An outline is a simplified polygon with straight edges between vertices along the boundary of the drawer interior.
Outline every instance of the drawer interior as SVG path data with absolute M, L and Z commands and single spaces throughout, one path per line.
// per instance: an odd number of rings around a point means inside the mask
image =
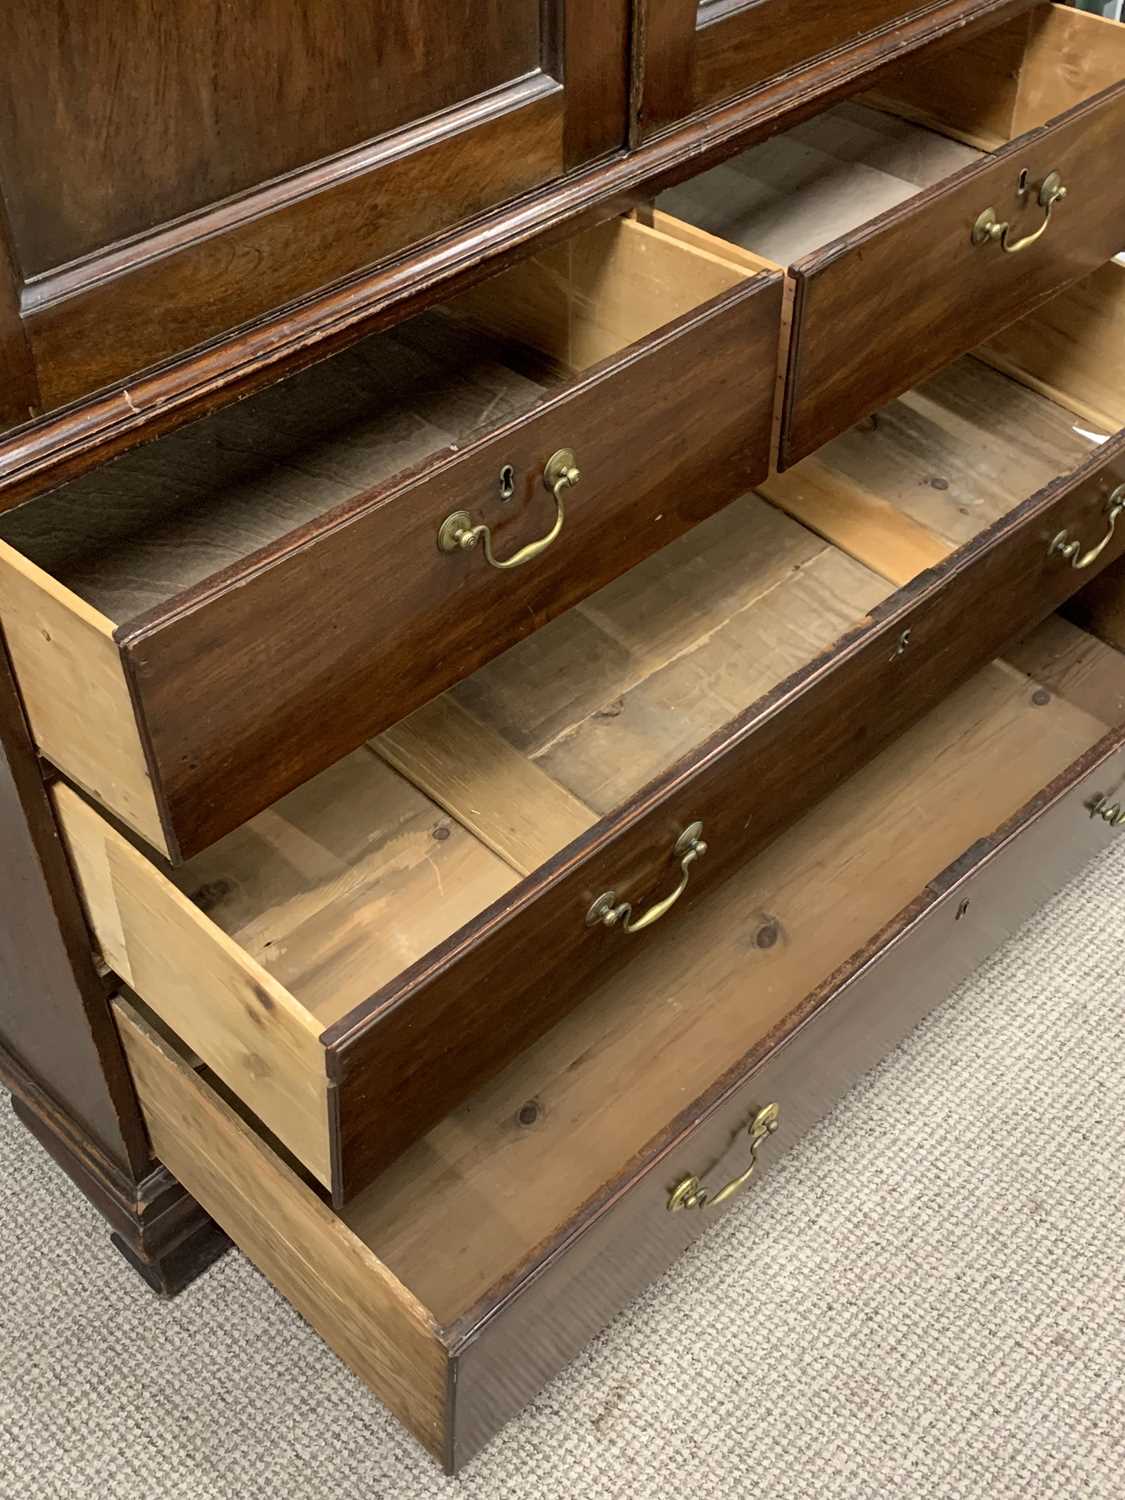
M 365 1247 L 444 1329 L 469 1327 L 551 1256 L 584 1205 L 611 1193 L 621 1174 L 655 1151 L 673 1123 L 693 1119 L 698 1099 L 963 851 L 995 829 L 1125 716 L 1125 657 L 1055 617 L 1018 648 L 1016 661 L 991 664 L 697 906 L 690 931 L 653 931 L 627 970 L 605 981 L 573 1012 L 434 1128 L 332 1221 Z M 247 1247 L 263 1265 L 316 1259 L 311 1245 L 287 1241 L 294 1223 L 269 1190 L 273 1249 Z M 173 1131 L 187 1154 L 182 1121 L 167 1115 L 140 1068 L 142 1095 L 159 1132 Z M 353 1304 L 366 1294 L 358 1282 L 347 1289 Z M 373 1269 L 370 1297 L 386 1295 Z
M 1092 452 L 1099 433 L 1047 394 L 1049 368 L 1035 390 L 979 359 L 968 357 L 796 468 L 726 508 L 175 870 L 162 873 L 64 787 L 56 794 L 63 824 L 105 958 L 224 1079 L 322 1181 L 330 1181 L 322 1034 L 392 1004 L 405 975 L 600 822 L 729 726 L 779 683 L 827 652 L 895 590 Z M 223 973 L 204 996 L 188 976 L 201 961 Z M 154 901 L 176 936 L 153 939 Z M 272 1024 L 262 1029 L 253 996 L 269 995 Z
M 256 556 L 309 523 L 415 476 L 462 446 L 504 426 L 574 377 L 751 277 L 754 268 L 629 220 L 612 220 L 565 242 L 510 276 L 492 280 L 452 303 L 363 340 L 337 356 L 0 516 L 0 569 L 38 570 L 54 593 L 72 596 L 79 617 L 98 611 L 110 632 L 235 569 L 252 566 Z M 520 310 L 518 343 L 512 339 L 513 304 Z
M 762 267 L 784 268 L 863 226 L 1125 77 L 1125 27 L 1063 5 L 1044 6 L 974 40 L 971 50 L 924 55 L 878 93 L 836 106 L 659 195 L 660 210 L 761 257 Z
M 330 1025 L 718 732 L 778 683 L 814 660 L 892 592 L 1004 516 L 1023 498 L 1079 465 L 1103 435 L 1082 417 L 975 357 L 967 357 L 790 471 L 770 480 L 490 663 L 175 872 L 180 889 L 305 1004 L 321 1024 Z M 1114 267 L 1125 315 L 1125 267 Z
M 776 136 L 659 195 L 655 207 L 637 211 L 644 220 L 704 246 L 734 245 L 762 269 L 788 268 L 775 435 L 775 465 L 786 466 L 941 363 L 919 326 L 908 344 L 896 345 L 894 331 L 908 314 L 892 283 L 921 276 L 919 293 L 940 304 L 946 359 L 972 344 L 974 278 L 1001 275 L 994 295 L 980 283 L 981 339 L 1047 296 L 1053 259 L 1012 262 L 996 273 L 1005 256 L 968 259 L 973 213 L 994 198 L 998 214 L 1006 213 L 997 182 L 1010 176 L 1007 166 L 985 174 L 976 210 L 970 184 L 1008 143 L 1028 138 L 1028 151 L 1010 164 L 1011 208 L 1022 235 L 1043 223 L 1033 181 L 1021 201 L 1016 193 L 1038 161 L 1030 147 L 1038 128 L 1125 79 L 1125 26 L 1058 5 L 1037 8 L 955 50 L 924 54 L 891 78 L 882 92 L 847 102 Z M 1101 191 L 1095 178 L 1071 205 L 1062 203 L 1072 238 L 1085 241 L 1087 221 L 1096 222 Z M 871 321 L 840 333 L 850 287 Z M 938 249 L 964 230 L 963 257 L 955 266 L 939 258 Z M 891 280 L 862 275 L 865 248 L 883 269 L 896 268 Z M 849 402 L 852 387 L 870 385 L 877 399 Z M 1085 265 L 1118 248 L 1110 239 Z M 853 353 L 857 340 L 867 353 L 866 366 Z M 837 405 L 850 414 L 839 422 L 831 415 Z M 1065 264 L 1058 263 L 1057 284 L 1065 281 Z M 1023 303 L 1013 299 L 1027 277 Z
M 1121 256 L 1062 293 L 1029 316 L 782 473 L 774 473 L 761 487 L 761 493 L 820 535 L 899 586 L 1005 516 L 1020 498 L 1072 469 L 1125 425 L 1125 256 Z

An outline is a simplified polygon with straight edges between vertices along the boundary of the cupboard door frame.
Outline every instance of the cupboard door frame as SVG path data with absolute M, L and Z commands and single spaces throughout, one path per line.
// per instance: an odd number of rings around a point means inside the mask
M 901 29 L 933 15 L 935 22 L 947 15 L 955 25 L 972 20 L 981 7 L 978 0 L 866 0 L 862 5 L 839 5 L 840 16 L 825 18 L 823 7 L 807 6 L 795 0 L 684 0 L 636 0 L 632 138 L 635 144 L 646 142 L 690 118 L 725 105 L 796 73 L 814 74 L 854 48 L 875 46 L 883 59 L 892 57 L 901 45 Z M 853 21 L 857 9 L 868 15 L 867 23 Z
M 14 219 L 10 225 L 8 265 L 0 252 L 0 337 L 19 351 L 24 340 L 30 366 L 11 395 L 0 389 L 0 422 L 60 408 L 216 338 L 481 217 L 624 146 L 627 132 L 626 78 L 630 0 L 542 0 L 541 67 L 444 108 L 259 182 L 55 264 L 44 264 L 29 228 L 23 266 Z M 175 124 L 144 118 L 135 123 L 145 131 L 173 130 L 170 150 L 185 153 L 188 144 L 175 142 Z M 21 168 L 18 156 L 2 169 L 12 198 Z

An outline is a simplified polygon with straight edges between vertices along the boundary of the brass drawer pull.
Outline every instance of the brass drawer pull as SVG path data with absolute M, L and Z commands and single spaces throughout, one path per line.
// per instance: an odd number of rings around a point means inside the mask
M 642 931 L 660 920 L 680 898 L 688 885 L 691 865 L 707 852 L 707 845 L 702 839 L 702 822 L 693 822 L 678 838 L 673 848 L 673 856 L 679 858 L 681 873 L 679 883 L 673 892 L 648 910 L 637 920 L 633 920 L 631 903 L 618 903 L 616 892 L 611 890 L 599 896 L 586 915 L 586 926 L 622 927 L 625 932 L 630 934 Z
M 1071 538 L 1066 530 L 1059 532 L 1052 541 L 1049 551 L 1050 555 L 1058 554 L 1067 559 L 1075 570 L 1087 569 L 1099 558 L 1114 536 L 1117 518 L 1125 509 L 1125 483 L 1117 487 L 1107 499 L 1105 512 L 1108 523 L 1106 534 L 1099 543 L 1080 556 L 1082 543 L 1076 538 Z
M 1100 817 L 1112 827 L 1120 827 L 1125 824 L 1125 811 L 1119 802 L 1111 802 L 1107 796 L 1101 795 L 1088 805 L 1091 818 Z
M 746 1170 L 712 1196 L 696 1175 L 686 1176 L 671 1193 L 667 1206 L 669 1211 L 676 1212 L 685 1209 L 700 1209 L 716 1206 L 739 1192 L 750 1180 L 756 1171 L 759 1150 L 765 1141 L 779 1126 L 780 1106 L 772 1102 L 756 1112 L 747 1127 L 751 1145 L 751 1159 Z
M 511 570 L 527 564 L 542 554 L 560 536 L 565 520 L 564 496 L 567 490 L 576 487 L 581 477 L 574 453 L 568 449 L 559 449 L 549 460 L 544 470 L 543 483 L 555 498 L 556 520 L 547 534 L 522 548 L 506 560 L 498 560 L 493 553 L 490 527 L 485 524 L 474 525 L 468 512 L 461 510 L 452 513 L 442 522 L 437 538 L 439 550 L 448 553 L 474 549 L 481 541 L 488 565 L 498 570 Z
M 1005 253 L 1015 254 L 1032 245 L 1044 235 L 1050 223 L 1053 207 L 1065 199 L 1068 191 L 1057 171 L 1050 171 L 1038 188 L 1037 201 L 1044 211 L 1043 221 L 1038 229 L 1012 243 L 1008 242 L 1011 225 L 1008 221 L 998 221 L 995 210 L 989 207 L 978 216 L 972 229 L 972 243 L 976 245 L 998 242 Z M 1029 191 L 1026 185 L 1026 173 L 1022 173 L 1016 195 L 1025 200 Z

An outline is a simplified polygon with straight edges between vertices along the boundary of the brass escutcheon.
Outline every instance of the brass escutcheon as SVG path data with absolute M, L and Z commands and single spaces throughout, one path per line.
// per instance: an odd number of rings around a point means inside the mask
M 778 1129 L 780 1121 L 780 1106 L 776 1103 L 770 1103 L 757 1111 L 751 1119 L 747 1128 L 751 1149 L 750 1163 L 744 1172 L 712 1195 L 696 1174 L 687 1176 L 674 1188 L 666 1206 L 671 1213 L 686 1209 L 702 1209 L 719 1205 L 739 1192 L 751 1179 L 757 1167 L 759 1150 L 769 1136 Z
M 454 553 L 473 549 L 481 543 L 488 566 L 498 570 L 511 570 L 529 563 L 546 551 L 560 535 L 565 521 L 564 493 L 579 483 L 581 476 L 574 452 L 569 449 L 560 449 L 548 460 L 543 477 L 544 486 L 553 495 L 556 511 L 554 523 L 544 536 L 528 544 L 507 559 L 496 559 L 492 547 L 491 528 L 485 524 L 474 525 L 470 514 L 463 510 L 454 511 L 442 522 L 437 535 L 438 549 L 444 553 Z M 505 466 L 502 475 L 509 473 L 510 466 Z M 504 480 L 502 476 L 502 498 L 508 498 L 503 492 Z

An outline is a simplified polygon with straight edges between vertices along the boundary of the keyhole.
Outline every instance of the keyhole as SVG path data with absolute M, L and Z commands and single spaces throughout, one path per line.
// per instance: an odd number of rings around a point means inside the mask
M 512 464 L 505 464 L 500 471 L 499 481 L 500 501 L 506 503 L 512 499 L 515 491 L 515 474 Z
M 1028 189 L 1028 185 L 1029 169 L 1025 167 L 1020 172 L 1018 180 L 1017 191 L 1018 196 L 1022 197 L 1026 196 Z

